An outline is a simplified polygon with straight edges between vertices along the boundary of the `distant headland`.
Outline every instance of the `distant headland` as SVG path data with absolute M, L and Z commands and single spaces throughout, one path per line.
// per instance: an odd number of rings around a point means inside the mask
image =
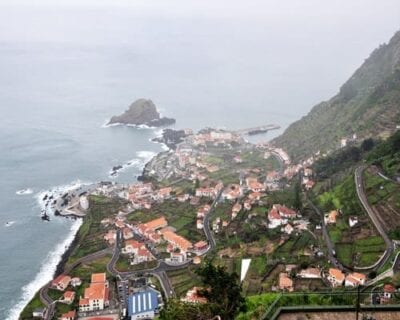
M 107 125 L 114 125 L 118 124 L 127 125 L 145 125 L 151 127 L 157 127 L 166 126 L 174 124 L 177 121 L 173 118 L 161 117 L 154 103 L 149 99 L 138 99 L 130 105 L 128 109 L 122 114 L 118 116 L 113 116 L 110 120 Z

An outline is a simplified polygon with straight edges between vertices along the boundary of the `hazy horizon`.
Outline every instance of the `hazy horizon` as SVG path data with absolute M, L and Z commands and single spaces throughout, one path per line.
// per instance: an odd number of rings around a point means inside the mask
M 150 63 L 172 71 L 171 77 L 187 77 L 187 74 L 174 74 L 173 70 L 183 69 L 188 73 L 200 72 L 185 64 L 190 60 L 198 59 L 199 63 L 208 65 L 201 72 L 216 81 L 216 91 L 220 81 L 232 87 L 232 94 L 245 90 L 260 103 L 269 104 L 268 110 L 287 113 L 291 123 L 299 113 L 281 107 L 277 97 L 265 98 L 262 92 L 285 88 L 290 91 L 291 109 L 296 108 L 304 114 L 320 101 L 329 99 L 362 63 L 377 46 L 388 41 L 397 30 L 400 19 L 400 7 L 396 1 L 338 1 L 322 4 L 315 0 L 298 3 L 291 1 L 254 1 L 249 4 L 242 1 L 219 1 L 196 3 L 178 0 L 166 2 L 160 1 L 56 1 L 1 1 L 0 3 L 0 43 L 4 50 L 7 43 L 16 43 L 22 52 L 28 44 L 46 44 L 42 50 L 45 55 L 56 49 L 51 46 L 65 47 L 66 59 L 74 59 L 68 56 L 68 48 L 75 46 L 93 50 L 108 48 L 116 52 L 124 52 L 133 58 L 164 55 L 168 58 L 142 62 L 144 67 Z M 217 91 L 206 93 L 215 99 L 221 99 Z M 282 103 L 289 105 L 288 96 L 281 96 Z M 229 62 L 229 68 L 220 66 Z M 157 101 L 158 96 L 148 96 Z M 304 81 L 304 77 L 313 81 Z M 198 88 L 200 95 L 203 88 Z M 298 106 L 292 103 L 297 100 Z

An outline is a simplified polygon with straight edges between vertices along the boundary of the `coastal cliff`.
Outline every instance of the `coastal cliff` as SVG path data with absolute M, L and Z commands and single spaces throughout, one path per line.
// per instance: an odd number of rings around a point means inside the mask
M 272 141 L 274 145 L 284 148 L 295 162 L 307 158 L 318 151 L 322 153 L 337 149 L 341 143 L 341 139 L 349 139 L 356 135 L 358 140 L 370 138 L 385 138 L 391 135 L 397 128 L 399 124 L 400 110 L 400 30 L 392 38 L 388 44 L 384 44 L 372 52 L 370 56 L 340 89 L 339 93 L 328 101 L 320 103 L 311 110 L 308 115 L 290 125 L 283 134 Z
M 145 125 L 153 127 L 158 127 L 171 125 L 175 123 L 175 119 L 163 117 L 161 117 L 154 103 L 149 99 L 139 99 L 132 103 L 129 107 L 124 113 L 118 116 L 113 116 L 109 121 L 108 125 L 116 124 L 133 125 Z

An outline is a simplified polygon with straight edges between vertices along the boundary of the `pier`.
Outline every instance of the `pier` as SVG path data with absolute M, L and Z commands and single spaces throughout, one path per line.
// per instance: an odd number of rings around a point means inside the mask
M 267 131 L 280 129 L 281 128 L 279 125 L 275 124 L 269 124 L 267 125 L 261 126 L 243 129 L 237 130 L 235 132 L 242 135 L 249 135 L 267 132 Z

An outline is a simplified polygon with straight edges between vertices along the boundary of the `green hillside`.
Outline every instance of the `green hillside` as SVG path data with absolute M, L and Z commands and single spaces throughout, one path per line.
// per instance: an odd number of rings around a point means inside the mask
M 273 140 L 273 144 L 284 148 L 294 160 L 304 159 L 318 151 L 323 152 L 336 149 L 340 146 L 340 138 L 350 138 L 355 132 L 358 140 L 362 140 L 369 137 L 386 137 L 395 131 L 396 125 L 400 124 L 400 30 L 392 38 L 388 44 L 382 45 L 372 52 L 370 56 L 352 76 L 340 89 L 339 93 L 328 101 L 318 104 L 310 111 L 308 115 L 290 125 L 282 135 Z

